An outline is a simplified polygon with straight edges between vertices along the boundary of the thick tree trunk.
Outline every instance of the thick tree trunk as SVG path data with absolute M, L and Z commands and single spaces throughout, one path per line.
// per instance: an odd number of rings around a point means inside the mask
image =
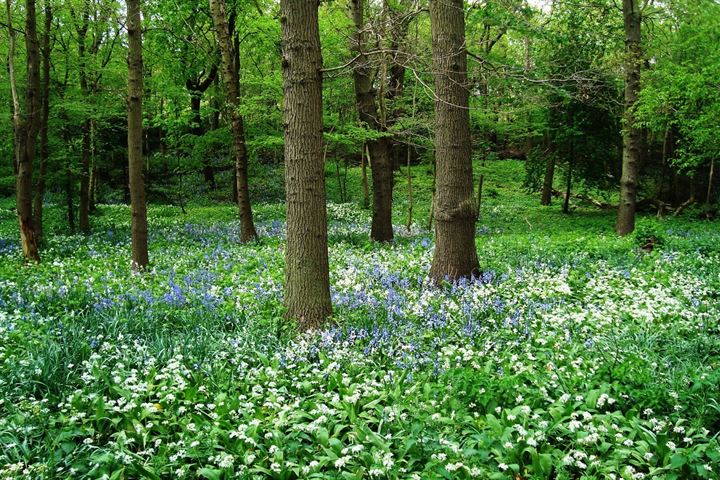
M 143 78 L 142 38 L 141 23 L 140 0 L 127 0 L 127 9 L 128 46 L 129 50 L 128 61 L 128 152 L 129 182 L 132 217 L 131 233 L 132 237 L 132 268 L 137 271 L 145 269 L 149 263 L 148 242 L 147 212 L 143 171 L 143 137 L 142 118 Z
M 39 130 L 40 132 L 40 140 L 39 153 L 40 161 L 37 179 L 35 197 L 34 202 L 33 217 L 35 232 L 40 243 L 43 237 L 43 205 L 46 182 L 46 175 L 49 151 L 48 146 L 49 95 L 50 67 L 50 56 L 51 52 L 50 39 L 50 31 L 52 27 L 52 9 L 50 1 L 46 0 L 44 10 L 44 30 L 41 50 L 43 59 L 42 67 L 41 90 L 41 114 Z
M 326 200 L 323 158 L 322 85 L 322 63 L 318 19 L 318 2 L 303 0 L 280 0 L 281 11 L 284 97 L 285 174 L 287 218 L 286 276 L 285 295 L 286 317 L 297 320 L 302 331 L 322 327 L 332 310 L 329 286 L 329 264 L 328 260 Z
M 463 0 L 430 0 L 430 9 L 433 57 L 432 66 L 435 89 L 435 115 L 436 119 L 435 152 L 437 173 L 434 206 L 436 245 L 429 276 L 438 283 L 447 278 L 453 280 L 479 273 L 479 266 L 474 236 L 476 211 L 473 183 L 469 110 L 469 94 L 467 86 L 467 62 L 465 46 L 465 29 Z
M 636 199 L 643 141 L 641 128 L 637 127 L 633 110 L 640 91 L 640 73 L 642 61 L 641 42 L 641 18 L 639 0 L 623 0 L 623 6 L 625 37 L 625 125 L 623 133 L 623 165 L 620 186 L 620 202 L 616 226 L 616 230 L 619 235 L 625 235 L 632 232 L 635 227 Z
M 367 141 L 367 146 L 371 159 L 371 167 L 373 190 L 373 209 L 371 229 L 371 239 L 376 241 L 385 242 L 393 240 L 392 214 L 393 167 L 391 155 L 391 147 L 392 143 L 389 138 L 381 138 Z M 356 105 L 360 120 L 370 128 L 378 132 L 384 132 L 386 128 L 382 121 L 377 106 L 377 93 L 373 86 L 373 76 L 367 56 L 364 35 L 365 28 L 364 15 L 364 0 L 350 0 L 349 5 L 354 25 L 354 30 L 351 47 L 357 58 L 353 71 Z
M 236 158 L 236 171 L 239 213 L 241 222 L 241 229 L 240 238 L 241 242 L 247 242 L 255 239 L 257 235 L 253 220 L 249 194 L 248 177 L 248 157 L 246 148 L 243 118 L 238 111 L 240 104 L 238 65 L 236 48 L 231 37 L 226 11 L 225 0 L 210 0 L 210 7 L 221 54 L 222 64 L 222 75 L 228 94 L 229 111 Z
M 26 0 L 25 5 L 26 22 L 25 27 L 27 80 L 26 97 L 26 113 L 22 112 L 17 90 L 17 82 L 14 66 L 14 56 L 16 45 L 16 33 L 13 26 L 10 0 L 6 0 L 7 24 L 10 40 L 8 64 L 13 103 L 14 149 L 14 158 L 16 178 L 16 198 L 22 250 L 26 260 L 39 262 L 38 241 L 33 220 L 32 201 L 32 173 L 36 140 L 40 117 L 40 103 L 39 50 L 36 23 L 36 10 L 34 0 Z
M 394 235 L 392 223 L 392 208 L 394 176 L 391 155 L 391 141 L 388 137 L 368 142 L 368 148 L 372 161 L 373 207 L 371 229 L 371 239 L 380 242 L 388 242 L 393 240 Z

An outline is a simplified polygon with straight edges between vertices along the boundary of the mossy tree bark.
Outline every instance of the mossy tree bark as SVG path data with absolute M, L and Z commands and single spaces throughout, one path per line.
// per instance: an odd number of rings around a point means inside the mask
M 132 238 L 132 266 L 135 271 L 143 270 L 149 264 L 147 214 L 143 169 L 143 134 L 142 123 L 143 71 L 142 42 L 140 0 L 127 0 L 127 9 L 128 46 L 129 50 L 128 61 L 128 155 L 130 195 L 132 214 L 131 234 Z
M 620 235 L 625 235 L 630 233 L 635 229 L 636 201 L 639 174 L 643 145 L 642 129 L 636 125 L 634 109 L 640 90 L 640 80 L 642 60 L 641 35 L 641 16 L 639 0 L 623 0 L 623 7 L 625 38 L 625 123 L 623 133 L 623 153 L 622 174 L 620 184 L 620 202 L 616 227 L 616 232 Z
M 225 0 L 210 0 L 211 13 L 221 55 L 222 77 L 227 91 L 231 128 L 236 159 L 235 173 L 238 196 L 238 203 L 241 226 L 240 238 L 241 242 L 247 242 L 255 239 L 257 235 L 254 223 L 249 194 L 248 173 L 248 156 L 245 141 L 244 123 L 243 118 L 238 110 L 240 106 L 239 75 L 239 67 L 237 46 L 231 36 L 226 9 Z
M 465 31 L 463 0 L 430 0 L 430 14 L 432 41 L 432 66 L 435 89 L 435 123 L 436 191 L 434 201 L 434 211 L 436 246 L 429 276 L 438 283 L 446 279 L 454 280 L 480 273 L 475 241 L 475 222 L 477 206 L 474 199 L 471 148 Z
M 39 262 L 38 240 L 33 219 L 32 202 L 32 173 L 40 115 L 39 49 L 36 22 L 36 9 L 34 0 L 26 0 L 25 5 L 26 20 L 25 25 L 27 81 L 26 96 L 26 112 L 22 111 L 18 94 L 17 81 L 14 65 L 14 57 L 16 46 L 16 32 L 13 26 L 10 0 L 6 0 L 7 24 L 10 39 L 8 63 L 13 105 L 14 147 L 14 162 L 16 178 L 16 199 L 22 250 L 26 260 Z
M 322 63 L 318 19 L 319 2 L 304 0 L 281 0 L 282 58 L 284 97 L 283 119 L 285 143 L 284 147 L 287 221 L 286 270 L 285 295 L 286 316 L 297 321 L 302 330 L 314 329 L 323 325 L 331 312 L 327 234 L 326 197 L 323 156 L 322 87 Z

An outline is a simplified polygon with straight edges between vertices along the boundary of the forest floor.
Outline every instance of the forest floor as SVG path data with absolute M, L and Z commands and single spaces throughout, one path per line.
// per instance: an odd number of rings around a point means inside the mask
M 439 287 L 427 283 L 433 245 L 427 222 L 429 183 L 416 181 L 415 223 L 409 232 L 404 226 L 407 204 L 402 175 L 396 178 L 396 243 L 381 246 L 368 241 L 369 212 L 349 203 L 328 205 L 333 325 L 323 332 L 300 336 L 282 318 L 284 224 L 282 203 L 257 204 L 255 211 L 260 240 L 241 246 L 234 206 L 191 201 L 185 215 L 174 206 L 150 206 L 150 271 L 141 276 L 130 273 L 129 208 L 102 204 L 92 219 L 92 236 L 63 235 L 63 208 L 47 206 L 47 241 L 41 265 L 21 265 L 12 199 L 0 200 L 0 479 L 31 478 L 171 478 L 506 479 L 555 478 L 718 478 L 720 466 L 720 225 L 686 218 L 641 217 L 637 234 L 622 239 L 613 234 L 614 211 L 579 205 L 565 216 L 557 203 L 545 208 L 521 188 L 522 163 L 500 160 L 485 166 L 485 196 L 476 237 L 483 275 L 475 281 Z M 338 194 L 332 175 L 327 179 L 331 200 Z

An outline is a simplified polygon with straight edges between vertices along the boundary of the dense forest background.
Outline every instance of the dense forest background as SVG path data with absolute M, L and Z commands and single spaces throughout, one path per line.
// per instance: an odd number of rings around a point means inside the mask
M 473 155 L 476 160 L 515 158 L 526 160 L 526 187 L 541 194 L 543 203 L 571 194 L 604 208 L 616 204 L 622 161 L 624 33 L 621 6 L 610 0 L 568 0 L 539 3 L 521 0 L 468 1 L 465 14 Z M 347 169 L 365 164 L 368 144 L 387 142 L 398 185 L 405 165 L 424 164 L 433 176 L 433 95 L 428 8 L 421 0 L 369 1 L 357 22 L 347 1 L 322 1 L 319 14 L 324 70 L 323 95 L 325 152 L 328 182 L 338 183 L 338 200 L 368 204 L 372 183 L 365 188 L 347 176 Z M 39 147 L 33 182 L 44 176 L 45 201 L 68 205 L 68 230 L 90 231 L 87 214 L 96 204 L 129 202 L 127 158 L 127 46 L 124 4 L 110 0 L 45 1 L 38 5 L 40 56 L 47 57 L 48 121 L 45 147 Z M 720 48 L 720 4 L 711 0 L 644 1 L 642 16 L 642 90 L 635 112 L 642 128 L 642 161 L 638 200 L 640 208 L 667 215 L 692 202 L 714 203 L 718 194 L 714 162 L 720 152 Z M 232 145 L 227 87 L 221 80 L 221 56 L 208 3 L 159 0 L 144 4 L 144 144 L 146 185 L 150 202 L 182 204 L 192 197 L 227 202 L 234 196 Z M 240 98 L 237 109 L 244 121 L 253 203 L 282 199 L 283 133 L 279 6 L 274 2 L 257 0 L 227 4 L 229 33 L 236 48 Z M 11 93 L 5 67 L 0 74 L 0 157 L 0 196 L 12 196 L 15 184 L 12 157 Z M 357 108 L 354 77 L 364 74 L 375 113 L 371 120 Z M 21 95 L 25 84 L 25 42 L 17 41 L 15 63 Z M 10 2 L 15 29 L 22 34 L 24 11 L 22 2 Z M 0 55 L 7 59 L 9 36 L 0 37 Z

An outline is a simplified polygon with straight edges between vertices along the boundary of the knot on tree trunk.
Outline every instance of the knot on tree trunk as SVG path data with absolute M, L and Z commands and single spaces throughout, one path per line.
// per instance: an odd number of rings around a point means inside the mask
M 468 197 L 460 202 L 456 205 L 438 204 L 435 213 L 435 217 L 437 221 L 446 222 L 450 222 L 459 219 L 475 218 L 478 210 L 477 205 L 477 201 L 472 197 Z

